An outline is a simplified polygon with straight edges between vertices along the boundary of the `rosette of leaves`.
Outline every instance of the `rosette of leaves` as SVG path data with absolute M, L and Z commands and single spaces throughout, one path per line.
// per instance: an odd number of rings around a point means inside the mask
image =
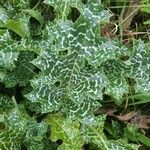
M 100 105 L 98 100 L 102 100 L 103 90 L 107 87 L 110 82 L 117 82 L 115 81 L 109 81 L 109 72 L 107 75 L 104 69 L 105 65 L 104 66 L 105 62 L 112 60 L 117 64 L 121 64 L 124 63 L 118 60 L 123 55 L 127 55 L 127 48 L 123 46 L 117 41 L 112 41 L 105 38 L 100 37 L 99 33 L 99 25 L 109 20 L 110 15 L 108 11 L 104 10 L 99 1 L 95 0 L 96 1 L 88 1 L 88 4 L 83 5 L 82 9 L 79 8 L 81 15 L 74 24 L 72 21 L 61 21 L 59 20 L 53 25 L 49 27 L 50 38 L 52 42 L 49 48 L 43 48 L 37 59 L 36 58 L 33 62 L 34 65 L 41 69 L 40 75 L 33 80 L 30 80 L 34 90 L 25 96 L 34 104 L 35 111 L 45 113 L 59 110 L 66 113 L 68 117 L 79 117 L 84 118 L 87 116 L 92 116 L 92 112 Z M 122 92 L 114 93 L 112 94 L 116 95 L 121 94 L 122 96 L 124 90 L 119 90 Z M 116 88 L 120 89 L 119 85 L 115 84 Z M 69 7 L 69 4 L 66 4 L 66 7 Z M 123 73 L 118 72 L 118 75 Z

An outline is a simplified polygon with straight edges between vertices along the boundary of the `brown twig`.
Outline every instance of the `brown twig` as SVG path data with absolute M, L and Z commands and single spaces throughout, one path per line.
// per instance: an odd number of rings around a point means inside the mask
M 139 4 L 140 0 L 131 0 L 130 5 L 125 11 L 125 14 L 124 12 L 123 17 L 122 26 L 124 30 L 129 30 L 131 24 L 133 19 L 137 14 L 139 10 Z M 134 6 L 136 7 L 133 7 Z

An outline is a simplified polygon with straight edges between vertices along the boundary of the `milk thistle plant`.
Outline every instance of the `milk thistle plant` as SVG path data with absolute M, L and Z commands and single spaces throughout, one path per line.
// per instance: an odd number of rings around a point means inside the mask
M 125 96 L 130 92 L 131 87 L 128 81 L 132 80 L 134 83 L 132 87 L 136 93 L 144 94 L 150 92 L 150 58 L 148 46 L 140 39 L 134 41 L 132 47 L 128 47 L 117 39 L 110 39 L 101 35 L 101 26 L 109 22 L 112 15 L 108 10 L 104 8 L 99 0 L 88 0 L 87 2 L 80 0 L 49 0 L 39 1 L 35 6 L 33 1 L 23 0 L 15 0 L 11 1 L 0 1 L 0 83 L 0 150 L 19 150 L 25 148 L 29 150 L 47 150 L 51 149 L 74 150 L 80 150 L 90 143 L 95 149 L 106 150 L 137 150 L 141 144 L 137 142 L 132 143 L 125 135 L 118 138 L 111 138 L 104 132 L 107 114 L 95 115 L 95 111 L 105 104 L 105 95 L 108 95 L 117 106 L 122 104 Z M 76 16 L 71 16 L 73 10 L 76 11 Z M 126 127 L 129 131 L 132 129 Z

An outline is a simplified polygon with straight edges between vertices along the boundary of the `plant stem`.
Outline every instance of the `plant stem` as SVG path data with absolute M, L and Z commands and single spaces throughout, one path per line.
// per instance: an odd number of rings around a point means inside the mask
M 62 16 L 62 21 L 66 20 L 65 19 L 66 12 L 68 1 L 69 0 L 66 0 L 65 3 L 65 5 Z

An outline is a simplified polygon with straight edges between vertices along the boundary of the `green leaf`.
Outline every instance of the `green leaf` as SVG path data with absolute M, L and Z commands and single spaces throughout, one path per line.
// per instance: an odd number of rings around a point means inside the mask
M 12 1 L 12 0 L 10 1 L 2 2 L 2 7 L 0 9 L 0 27 L 9 29 L 10 30 L 11 30 L 20 36 L 24 38 L 25 37 L 29 34 L 29 28 L 28 26 L 29 22 L 29 18 L 23 11 L 22 13 L 22 9 L 27 9 L 27 8 L 29 5 L 29 1 L 27 0 L 28 1 L 20 0 L 14 0 Z
M 111 95 L 115 98 L 115 102 L 118 104 L 121 104 L 122 103 L 121 99 L 123 95 L 124 94 L 128 92 L 128 85 L 126 81 L 127 73 L 127 72 L 129 68 L 129 67 L 125 65 L 122 61 L 117 61 L 112 60 L 105 62 L 104 67 L 105 72 L 109 80 L 107 87 L 106 85 L 106 89 L 105 93 Z
M 90 124 L 92 122 L 89 122 L 89 118 L 93 118 L 93 113 L 97 108 L 101 106 L 99 102 L 98 101 L 94 101 L 94 99 L 92 102 L 92 99 L 87 97 L 86 100 L 82 101 L 84 102 L 78 103 L 78 104 L 69 100 L 65 102 L 67 103 L 63 104 L 62 108 L 62 112 L 64 112 L 67 116 L 68 118 L 73 119 L 74 117 L 74 119 L 78 118 L 76 119 L 81 119 L 81 121 L 86 122 L 88 123 L 86 124 Z
M 117 140 L 118 139 L 122 137 L 122 126 L 119 121 L 116 121 L 112 120 L 110 124 L 110 122 L 105 122 L 105 124 L 104 129 L 108 131 L 110 135 L 109 138 L 111 138 L 112 136 L 112 138 Z
M 44 144 L 43 139 L 46 138 L 47 126 L 48 125 L 44 122 L 37 123 L 36 121 L 32 119 L 32 121 L 31 119 L 28 123 L 28 127 L 24 138 L 24 143 L 28 149 L 29 150 L 43 150 L 44 148 Z
M 17 106 L 15 100 L 13 102 L 12 99 L 6 96 L 0 95 L 0 140 L 0 149 L 5 150 L 15 149 L 16 150 L 20 150 L 21 146 L 21 143 L 25 132 L 27 127 L 28 116 L 25 111 L 23 107 L 21 105 Z
M 82 7 L 82 5 L 81 0 L 66 0 L 68 1 L 62 0 L 44 0 L 43 4 L 44 3 L 54 7 L 55 8 L 55 12 L 56 12 L 58 18 L 61 19 L 66 19 L 70 11 L 71 6 L 76 7 L 79 9 L 83 8 Z
M 133 100 L 134 100 L 134 102 L 132 101 L 131 100 L 129 105 L 135 105 L 140 104 L 149 103 L 150 101 L 150 92 L 146 92 L 148 93 L 139 94 L 141 93 L 130 96 L 128 96 L 128 99 Z
M 143 134 L 141 133 L 139 133 L 136 135 L 138 140 L 142 143 L 149 147 L 150 147 L 150 138 L 149 138 Z
M 150 19 L 146 20 L 144 23 L 145 25 L 149 25 L 150 23 Z
M 125 133 L 125 136 L 129 139 L 136 142 L 140 142 L 149 147 L 150 147 L 150 138 L 149 138 L 143 134 L 139 132 L 137 127 L 135 125 L 129 124 L 128 124 L 127 128 L 124 129 Z
M 75 114 L 83 118 L 89 115 L 90 116 L 94 110 L 98 107 L 98 99 L 101 100 L 103 92 L 102 94 L 103 89 L 107 86 L 108 82 L 108 78 L 104 72 L 104 68 L 99 68 L 105 61 L 118 58 L 126 53 L 127 48 L 123 46 L 117 41 L 110 41 L 105 38 L 101 38 L 99 35 L 99 23 L 103 22 L 107 18 L 109 18 L 108 12 L 102 10 L 102 6 L 95 2 L 89 4 L 84 8 L 83 13 L 78 20 L 74 24 L 70 21 L 62 22 L 59 21 L 49 29 L 51 41 L 53 41 L 50 48 L 43 48 L 38 58 L 33 61 L 34 65 L 41 69 L 41 73 L 38 78 L 30 81 L 32 85 L 34 90 L 25 96 L 31 101 L 36 104 L 36 111 L 44 113 L 49 112 L 60 110 L 66 112 L 67 116 L 75 116 Z
M 103 132 L 104 124 L 106 116 L 98 116 L 100 117 L 96 117 L 93 119 L 92 120 L 89 118 L 90 119 L 92 123 L 91 125 L 85 124 L 83 123 L 81 127 L 81 132 L 84 138 L 87 143 L 90 142 L 95 144 L 99 146 L 100 147 L 102 148 L 100 149 L 108 150 L 108 147 L 106 143 L 107 138 L 106 137 Z
M 142 94 L 138 93 L 140 94 L 131 95 L 133 96 L 128 96 L 128 98 L 132 98 L 136 100 L 136 99 L 139 100 L 147 100 L 147 102 L 150 98 L 150 93 L 148 92 L 149 93 Z
M 144 41 L 138 40 L 134 42 L 133 49 L 133 53 L 131 58 L 130 59 L 131 63 L 131 67 L 129 75 L 131 78 L 135 79 L 136 83 L 135 90 L 136 88 L 136 92 L 138 92 L 145 93 L 150 91 L 150 78 L 149 74 L 150 70 L 150 57 L 148 55 L 148 51 L 143 42 Z
M 140 9 L 142 10 L 141 11 L 145 12 L 150 14 L 150 8 L 148 7 L 144 7 Z
M 51 135 L 51 139 L 54 141 L 61 140 L 59 139 L 63 140 L 63 142 L 60 146 L 59 148 L 62 150 L 76 150 L 81 149 L 81 148 L 83 144 L 83 140 L 80 134 L 79 127 L 79 122 L 77 121 L 72 121 L 68 119 L 64 118 L 65 117 L 61 114 L 57 114 L 55 115 L 50 115 L 45 119 L 46 123 L 50 125 L 51 127 L 52 132 Z
M 92 120 L 93 124 L 93 125 L 90 126 L 86 124 L 83 124 L 81 127 L 81 132 L 84 138 L 87 143 L 90 142 L 94 143 L 95 144 L 99 147 L 99 150 L 117 150 L 115 149 L 122 150 L 138 150 L 139 146 L 135 144 L 131 144 L 131 143 L 129 144 L 127 140 L 123 139 L 115 140 L 107 140 L 107 139 L 103 132 L 104 127 L 104 123 L 105 119 L 106 116 L 97 116 L 99 117 L 95 117 L 93 121 Z
M 6 11 L 4 9 L 0 8 L 0 27 L 4 25 L 6 23 L 9 18 L 7 15 Z
M 19 84 L 21 86 L 25 86 L 29 81 L 35 74 L 34 72 L 35 66 L 34 67 L 32 63 L 31 65 L 31 62 L 34 58 L 35 57 L 35 53 L 28 51 L 24 51 L 19 54 L 17 62 L 15 64 L 15 68 L 14 68 L 10 71 L 8 71 L 3 79 L 3 83 L 5 83 L 6 87 L 13 87 L 17 84 Z
M 64 0 L 44 0 L 44 3 L 54 7 L 55 11 L 57 15 L 57 18 L 62 20 L 66 20 L 68 15 L 70 12 L 71 7 L 74 7 L 78 9 L 79 11 L 79 12 L 83 13 L 83 15 L 87 17 L 87 19 L 92 17 L 94 18 L 90 20 L 92 21 L 98 21 L 103 18 L 103 21 L 106 22 L 108 21 L 111 15 L 110 15 L 108 11 L 104 10 L 103 9 L 103 8 L 100 1 L 98 0 L 89 0 L 86 5 L 83 5 L 82 1 L 80 0 L 66 0 L 68 1 Z M 98 17 L 99 15 L 100 17 L 100 18 Z M 92 12 L 91 10 L 92 7 Z
M 8 70 L 10 70 L 14 68 L 14 61 L 16 61 L 18 57 L 19 53 L 19 48 L 18 43 L 11 39 L 11 38 L 8 31 L 6 30 L 7 31 L 0 30 L 0 71 L 5 72 Z
M 8 20 L 4 26 L 3 27 L 7 28 L 13 31 L 23 38 L 26 36 L 27 31 L 25 31 L 26 27 L 25 27 L 23 22 L 20 21 Z
M 34 18 L 38 21 L 39 21 L 39 22 L 42 26 L 44 22 L 44 19 L 40 12 L 36 11 L 38 10 L 27 9 L 22 11 L 25 12 L 29 14 L 30 16 Z
M 9 111 L 13 108 L 14 104 L 12 100 L 10 100 L 12 99 L 8 97 L 3 95 L 0 95 L 0 112 L 1 114 L 5 112 Z
M 19 9 L 25 9 L 29 7 L 29 0 L 14 0 L 12 1 L 11 2 L 13 7 Z
M 135 144 L 131 143 L 128 143 L 128 141 L 124 139 L 121 139 L 117 140 L 110 140 L 108 143 L 108 148 L 109 146 L 108 150 L 117 150 L 115 149 L 120 150 L 139 150 L 140 145 Z

